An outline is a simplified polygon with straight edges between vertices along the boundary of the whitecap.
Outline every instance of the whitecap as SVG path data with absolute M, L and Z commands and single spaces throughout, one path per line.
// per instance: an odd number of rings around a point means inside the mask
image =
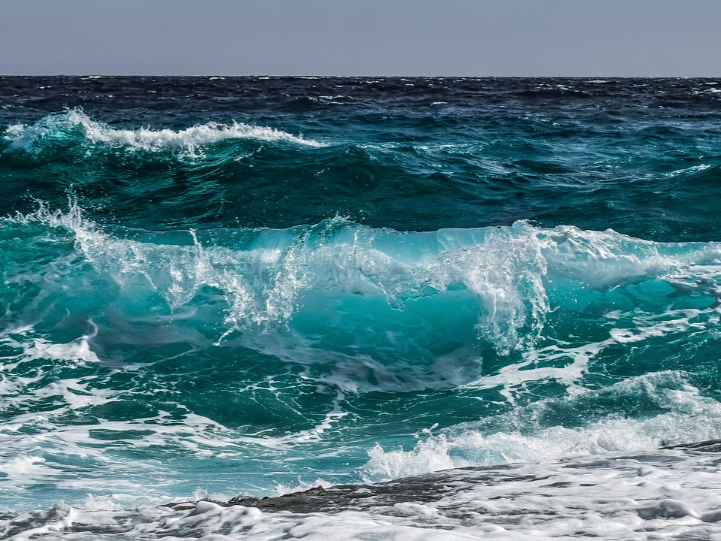
M 328 145 L 322 142 L 297 136 L 278 129 L 235 122 L 228 124 L 213 122 L 192 126 L 181 130 L 141 128 L 133 129 L 125 129 L 115 128 L 92 119 L 81 109 L 75 108 L 65 112 L 48 116 L 33 125 L 15 124 L 8 127 L 4 137 L 16 149 L 32 150 L 47 140 L 66 139 L 76 133 L 89 143 L 153 152 L 166 150 L 192 152 L 204 146 L 227 140 L 240 139 L 250 139 L 269 142 L 281 142 L 313 147 L 323 147 Z

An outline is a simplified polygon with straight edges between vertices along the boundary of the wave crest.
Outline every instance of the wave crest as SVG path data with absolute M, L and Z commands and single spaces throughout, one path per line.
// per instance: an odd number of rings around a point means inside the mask
M 329 367 L 315 380 L 351 392 L 381 389 L 400 391 L 460 385 L 484 389 L 514 381 L 555 380 L 571 386 L 582 377 L 591 358 L 611 346 L 652 341 L 656 337 L 715 327 L 721 302 L 721 249 L 717 243 L 655 243 L 611 232 L 584 231 L 567 225 L 545 230 L 522 221 L 507 227 L 443 230 L 421 233 L 369 228 L 342 218 L 282 230 L 246 229 L 112 235 L 85 217 L 75 202 L 67 212 L 54 211 L 42 204 L 35 213 L 14 217 L 14 224 L 59 228 L 65 241 L 45 248 L 59 261 L 71 255 L 55 253 L 61 245 L 74 251 L 75 263 L 58 271 L 69 280 L 91 272 L 97 307 L 81 309 L 95 320 L 111 306 L 125 318 L 121 325 L 145 328 L 150 313 L 165 324 L 150 327 L 148 340 L 172 342 L 197 336 L 202 349 L 211 344 L 248 347 L 302 365 Z M 509 356 L 489 374 L 480 361 L 492 350 L 494 358 Z M 63 287 L 50 291 L 58 307 L 68 306 Z M 132 343 L 142 344 L 143 334 L 136 331 L 125 336 Z M 37 227 L 27 227 L 25 246 L 38 234 Z M 112 332 L 101 319 L 99 340 Z
M 227 140 L 246 139 L 269 142 L 281 142 L 313 147 L 322 147 L 328 145 L 319 141 L 298 136 L 270 127 L 257 126 L 235 122 L 228 124 L 212 122 L 193 126 L 182 130 L 141 128 L 135 129 L 118 129 L 92 119 L 81 109 L 76 108 L 60 113 L 52 114 L 31 125 L 17 124 L 8 127 L 3 139 L 10 143 L 11 148 L 29 151 L 36 151 L 47 143 L 71 143 L 78 138 L 80 142 L 151 152 L 172 151 L 192 153 L 203 147 Z

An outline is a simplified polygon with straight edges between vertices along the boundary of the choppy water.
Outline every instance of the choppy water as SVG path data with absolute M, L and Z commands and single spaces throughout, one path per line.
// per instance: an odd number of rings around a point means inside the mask
M 448 468 L 563 459 L 570 456 L 632 451 L 721 437 L 721 388 L 719 379 L 721 135 L 721 80 L 244 78 L 4 78 L 0 78 L 0 406 L 0 511 L 15 513 L 68 504 L 131 507 L 203 496 L 265 495 L 311 485 L 383 480 Z

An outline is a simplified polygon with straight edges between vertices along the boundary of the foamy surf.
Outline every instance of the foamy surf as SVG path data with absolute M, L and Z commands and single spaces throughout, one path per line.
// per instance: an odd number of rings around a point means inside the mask
M 27 539 L 101 539 L 177 538 L 213 541 L 248 539 L 268 541 L 298 537 L 315 540 L 338 539 L 421 540 L 430 538 L 444 540 L 483 539 L 526 540 L 598 537 L 617 540 L 648 539 L 649 531 L 679 539 L 714 538 L 721 532 L 721 497 L 716 495 L 721 487 L 716 472 L 718 441 L 690 449 L 653 450 L 640 453 L 609 453 L 592 457 L 583 456 L 496 468 L 452 470 L 375 485 L 345 485 L 263 500 L 239 497 L 230 502 L 199 501 L 154 507 L 140 498 L 131 509 L 124 509 L 111 499 L 89 497 L 77 507 L 60 503 L 46 510 L 0 517 L 0 532 L 8 539 L 19 541 Z

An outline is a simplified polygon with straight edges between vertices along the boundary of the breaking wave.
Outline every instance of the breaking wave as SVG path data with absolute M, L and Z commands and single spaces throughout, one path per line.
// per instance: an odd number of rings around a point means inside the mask
M 85 267 L 97 306 L 85 306 L 89 318 L 109 303 L 122 312 L 128 303 L 146 303 L 145 309 L 181 326 L 201 322 L 209 326 L 203 336 L 213 344 L 240 343 L 297 361 L 326 359 L 345 367 L 346 376 L 394 390 L 415 389 L 401 378 L 393 363 L 423 366 L 429 381 L 446 381 L 448 385 L 494 385 L 487 376 L 479 383 L 484 348 L 491 347 L 494 355 L 529 354 L 553 357 L 552 347 L 573 343 L 571 326 L 583 320 L 588 332 L 605 334 L 607 338 L 580 344 L 573 354 L 565 353 L 583 371 L 583 359 L 613 344 L 637 343 L 670 333 L 685 333 L 715 325 L 721 293 L 721 246 L 717 243 L 656 243 L 611 232 L 584 231 L 568 225 L 545 230 L 523 221 L 510 226 L 416 233 L 366 227 L 341 218 L 283 230 L 247 229 L 154 233 L 138 231 L 112 235 L 85 217 L 75 202 L 66 213 L 41 204 L 36 212 L 5 220 L 5 227 L 15 230 L 9 249 L 18 249 L 50 234 L 63 251 L 47 254 L 61 270 L 34 270 L 52 274 L 55 280 L 69 279 Z M 64 311 L 71 302 L 62 287 L 42 292 Z M 19 328 L 31 322 L 23 310 L 16 310 L 11 325 Z M 551 377 L 554 370 L 538 368 L 538 361 L 524 376 Z M 23 283 L 28 274 L 10 273 L 5 282 Z M 365 388 L 358 380 L 345 391 Z M 68 268 L 66 259 L 80 257 Z
M 236 122 L 225 124 L 211 122 L 178 130 L 141 128 L 135 129 L 120 129 L 92 119 L 81 109 L 76 108 L 47 116 L 33 124 L 16 124 L 8 126 L 3 137 L 13 149 L 36 153 L 48 147 L 72 144 L 88 144 L 150 152 L 171 151 L 192 154 L 199 151 L 205 146 L 228 140 L 241 139 L 248 139 L 266 142 L 277 142 L 314 147 L 328 146 L 321 142 L 295 135 L 270 127 L 255 126 Z

